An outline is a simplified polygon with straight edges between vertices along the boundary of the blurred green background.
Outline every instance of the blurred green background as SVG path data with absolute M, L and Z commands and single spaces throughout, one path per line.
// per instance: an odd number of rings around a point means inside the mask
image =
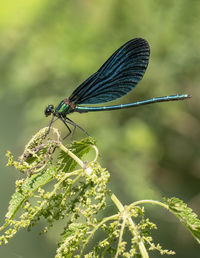
M 57 104 L 64 98 L 68 97 L 79 84 L 98 69 L 115 50 L 128 40 L 137 37 L 142 37 L 148 40 L 151 48 L 150 63 L 143 79 L 133 92 L 114 103 L 126 103 L 153 97 L 182 93 L 192 94 L 193 98 L 187 101 L 156 104 L 133 109 L 85 114 L 75 114 L 69 117 L 87 130 L 89 134 L 97 139 L 101 156 L 100 161 L 103 166 L 107 167 L 111 174 L 110 187 L 122 202 L 127 204 L 140 199 L 155 199 L 160 200 L 162 196 L 169 197 L 175 196 L 184 200 L 196 213 L 200 214 L 200 149 L 199 145 L 200 135 L 200 29 L 200 2 L 196 0 L 173 0 L 165 1 L 157 0 L 141 1 L 125 0 L 76 0 L 70 1 L 9 0 L 1 1 L 0 16 L 0 105 L 1 129 L 0 150 L 1 180 L 0 194 L 1 198 L 1 210 L 0 215 L 2 223 L 7 209 L 9 199 L 14 190 L 14 181 L 21 176 L 13 168 L 5 168 L 6 161 L 5 154 L 8 149 L 17 157 L 22 153 L 24 146 L 33 134 L 43 127 L 48 125 L 50 119 L 44 116 L 44 108 L 49 104 Z M 165 247 L 176 251 L 175 257 L 199 257 L 199 246 L 187 231 L 168 213 L 160 208 L 147 206 L 148 216 L 159 225 L 159 231 L 153 232 L 154 239 Z M 58 232 L 56 228 L 44 236 L 38 236 L 41 224 L 31 232 L 20 231 L 8 245 L 0 247 L 0 257 L 10 258 L 14 257 L 45 258 L 54 256 Z M 67 130 L 60 121 L 53 125 L 60 128 L 65 135 Z M 76 139 L 85 136 L 77 130 Z M 157 252 L 150 257 L 161 257 Z

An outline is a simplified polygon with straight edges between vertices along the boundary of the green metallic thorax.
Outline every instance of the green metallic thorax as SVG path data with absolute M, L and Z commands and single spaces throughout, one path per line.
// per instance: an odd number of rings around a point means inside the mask
M 69 105 L 64 102 L 67 100 L 62 100 L 55 110 L 55 112 L 58 116 L 62 116 L 64 117 L 69 114 L 75 111 L 74 108 L 73 108 Z

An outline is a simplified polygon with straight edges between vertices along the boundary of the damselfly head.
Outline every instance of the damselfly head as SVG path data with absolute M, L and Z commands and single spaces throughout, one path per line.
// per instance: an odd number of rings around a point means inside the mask
M 51 114 L 55 112 L 54 106 L 52 105 L 48 105 L 45 110 L 44 112 L 46 117 L 50 116 Z

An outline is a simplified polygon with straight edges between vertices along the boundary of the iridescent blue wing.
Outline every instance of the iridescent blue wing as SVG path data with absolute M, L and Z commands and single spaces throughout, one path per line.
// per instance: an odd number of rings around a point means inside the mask
M 97 72 L 92 75 L 86 80 L 78 87 L 74 91 L 69 98 L 69 101 L 75 104 L 96 104 L 108 102 L 119 98 L 125 95 L 131 91 L 138 83 L 142 78 L 145 72 L 148 65 L 150 50 L 147 41 L 141 38 L 136 38 L 129 41 L 119 48 L 101 67 Z

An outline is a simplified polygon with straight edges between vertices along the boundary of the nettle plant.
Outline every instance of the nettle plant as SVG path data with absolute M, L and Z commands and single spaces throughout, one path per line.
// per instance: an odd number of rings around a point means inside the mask
M 154 243 L 151 234 L 151 230 L 158 228 L 145 215 L 145 211 L 144 206 L 146 203 L 160 206 L 166 209 L 176 217 L 191 233 L 196 240 L 200 243 L 200 222 L 197 218 L 197 215 L 181 200 L 177 198 L 163 199 L 163 201 L 149 200 L 141 200 L 134 202 L 129 205 L 123 205 L 117 197 L 109 190 L 108 185 L 110 174 L 106 169 L 101 167 L 98 161 L 98 151 L 93 138 L 89 137 L 66 146 L 62 143 L 60 135 L 57 129 L 52 128 L 52 134 L 45 137 L 49 128 L 42 128 L 30 141 L 25 147 L 24 153 L 18 159 L 18 161 L 14 161 L 10 152 L 7 153 L 8 161 L 8 166 L 13 166 L 18 170 L 28 176 L 23 179 L 16 181 L 16 191 L 12 196 L 9 205 L 7 214 L 5 216 L 5 222 L 0 228 L 3 233 L 0 238 L 0 242 L 7 244 L 10 239 L 22 228 L 27 228 L 29 231 L 34 226 L 42 219 L 46 221 L 46 225 L 42 232 L 45 233 L 52 227 L 56 221 L 62 220 L 66 223 L 60 235 L 60 239 L 55 257 L 128 257 L 149 257 L 149 252 L 156 250 L 163 254 L 175 254 L 175 251 L 164 250 L 160 244 Z M 106 209 L 111 200 L 117 209 L 112 209 L 113 214 L 103 218 L 106 212 L 101 212 Z M 82 157 L 89 152 L 94 155 L 94 159 L 89 161 L 83 161 Z M 99 232 L 101 232 L 101 240 L 99 237 Z

